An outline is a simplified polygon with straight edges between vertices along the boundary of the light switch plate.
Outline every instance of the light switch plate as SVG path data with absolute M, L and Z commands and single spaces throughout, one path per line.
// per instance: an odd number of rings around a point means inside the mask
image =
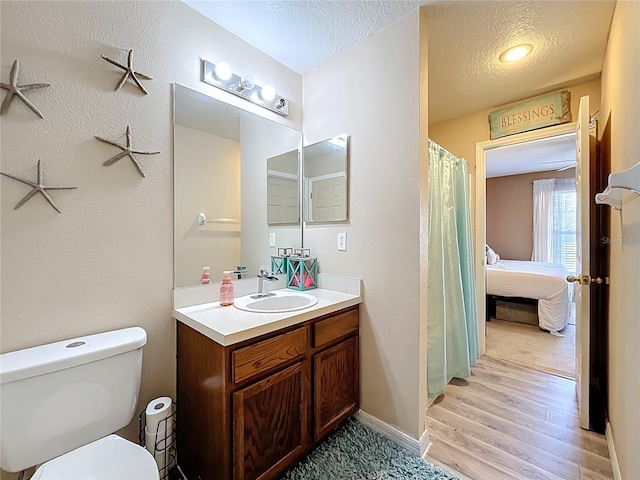
M 347 249 L 347 234 L 345 233 L 338 233 L 338 248 L 337 246 L 338 251 L 346 251 Z
M 276 234 L 274 233 L 269 233 L 269 247 L 275 247 L 276 245 Z

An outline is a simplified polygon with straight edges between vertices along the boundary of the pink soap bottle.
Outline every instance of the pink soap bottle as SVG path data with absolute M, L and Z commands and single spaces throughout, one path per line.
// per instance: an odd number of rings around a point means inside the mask
M 233 305 L 234 301 L 234 287 L 231 281 L 230 273 L 233 273 L 230 271 L 224 271 L 224 276 L 222 282 L 220 286 L 219 298 L 219 302 L 221 306 L 228 306 Z
M 203 269 L 200 283 L 203 285 L 210 284 L 210 270 L 209 272 L 210 267 L 206 265 Z

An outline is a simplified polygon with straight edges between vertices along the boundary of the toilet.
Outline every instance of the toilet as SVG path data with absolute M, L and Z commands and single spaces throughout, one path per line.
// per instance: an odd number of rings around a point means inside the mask
M 18 472 L 39 464 L 32 480 L 159 480 L 158 466 L 151 453 L 144 448 L 112 433 L 130 424 L 137 405 L 142 369 L 142 349 L 147 339 L 145 330 L 139 327 L 131 327 L 11 352 L 0 355 L 0 439 L 0 468 L 10 472 Z

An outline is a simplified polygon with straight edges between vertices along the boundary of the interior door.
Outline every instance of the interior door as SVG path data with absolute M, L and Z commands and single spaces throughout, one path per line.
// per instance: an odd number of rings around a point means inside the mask
M 311 181 L 311 203 L 312 207 L 311 212 L 313 221 L 334 221 L 346 219 L 346 179 L 343 175 L 329 178 Z
M 282 178 L 268 174 L 267 179 L 267 218 L 269 224 L 280 224 L 295 223 L 299 222 L 299 198 L 298 184 L 297 180 Z
M 577 124 L 576 151 L 576 166 L 575 170 L 576 182 L 576 235 L 577 239 L 576 254 L 576 277 L 570 276 L 566 279 L 574 282 L 574 295 L 576 310 L 576 387 L 579 409 L 579 413 L 581 428 L 589 429 L 589 408 L 590 350 L 590 285 L 591 281 L 590 272 L 590 204 L 592 200 L 590 196 L 590 158 L 589 121 L 589 96 L 584 96 L 580 100 Z

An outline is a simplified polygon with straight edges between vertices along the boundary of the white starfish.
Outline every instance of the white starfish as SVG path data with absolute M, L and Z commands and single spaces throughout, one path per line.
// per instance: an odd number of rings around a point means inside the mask
M 149 94 L 144 88 L 136 76 L 148 80 L 153 80 L 153 78 L 149 76 L 133 70 L 132 64 L 132 60 L 133 50 L 129 50 L 128 55 L 127 66 L 121 64 L 103 55 L 100 57 L 112 64 L 126 71 L 125 72 L 120 81 L 116 87 L 114 91 L 118 91 L 123 85 L 129 77 L 130 77 L 137 86 L 146 94 Z
M 123 146 L 102 137 L 95 136 L 96 139 L 100 141 L 114 146 L 123 150 L 103 163 L 104 166 L 110 166 L 126 156 L 132 161 L 142 176 L 145 177 L 145 176 L 134 154 L 151 155 L 159 154 L 161 152 L 148 152 L 132 149 L 131 130 L 129 126 L 126 127 L 126 146 Z
M 61 213 L 60 209 L 55 204 L 50 196 L 46 191 L 47 190 L 77 189 L 79 187 L 70 187 L 48 186 L 44 185 L 42 178 L 41 161 L 38 159 L 37 170 L 37 182 L 33 182 L 15 177 L 15 176 L 0 172 L 3 175 L 10 178 L 33 187 L 33 188 L 13 209 L 18 209 L 39 192 L 55 210 Z
M 48 87 L 51 85 L 42 83 L 25 85 L 18 85 L 19 67 L 19 63 L 17 59 L 13 63 L 10 73 L 10 84 L 0 83 L 0 87 L 8 91 L 8 92 L 0 108 L 0 115 L 5 114 L 8 110 L 14 97 L 16 96 L 25 103 L 26 106 L 42 119 L 44 118 L 41 112 L 26 98 L 22 92 L 34 89 Z

